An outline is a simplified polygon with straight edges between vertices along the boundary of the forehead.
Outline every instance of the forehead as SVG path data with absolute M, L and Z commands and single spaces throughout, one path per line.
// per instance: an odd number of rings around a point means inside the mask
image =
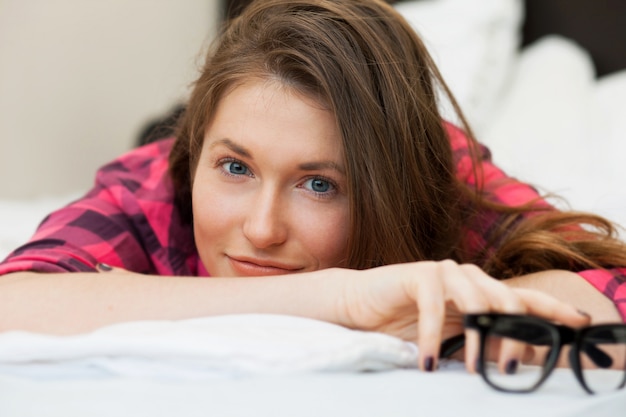
M 318 110 L 325 110 L 332 114 L 326 100 L 322 98 L 320 94 L 310 91 L 304 86 L 276 75 L 266 75 L 252 76 L 237 80 L 233 82 L 224 90 L 217 103 L 215 111 L 219 110 L 225 101 L 249 99 L 255 96 L 270 105 L 274 99 L 281 99 L 298 100 L 305 103 L 309 106 Z
M 205 141 L 213 141 L 226 138 L 236 141 L 247 141 L 259 142 L 269 145 L 276 143 L 285 146 L 289 144 L 297 144 L 310 150 L 314 149 L 325 154 L 334 153 L 338 156 L 343 154 L 342 143 L 335 117 L 322 103 L 284 83 L 273 79 L 250 79 L 236 85 L 223 95 L 207 128 Z

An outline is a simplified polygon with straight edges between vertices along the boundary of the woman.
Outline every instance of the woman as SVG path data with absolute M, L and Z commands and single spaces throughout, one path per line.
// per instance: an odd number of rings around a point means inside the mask
M 615 303 L 592 287 L 619 277 L 622 270 L 602 269 L 626 265 L 624 245 L 613 237 L 611 224 L 597 216 L 559 213 L 540 200 L 532 188 L 508 178 L 490 163 L 487 151 L 476 144 L 467 125 L 461 130 L 443 121 L 437 110 L 437 94 L 450 94 L 420 40 L 401 17 L 383 1 L 267 0 L 255 2 L 221 34 L 195 85 L 176 139 L 166 139 L 130 152 L 100 170 L 95 187 L 85 197 L 47 217 L 31 241 L 11 254 L 0 267 L 0 330 L 21 329 L 59 333 L 76 333 L 114 322 L 143 319 L 177 319 L 218 314 L 260 312 L 306 316 L 354 328 L 384 332 L 419 343 L 421 369 L 435 370 L 441 340 L 463 332 L 461 321 L 463 312 L 493 311 L 534 314 L 573 326 L 620 319 Z M 465 352 L 468 369 L 473 370 L 478 342 L 470 337 Z

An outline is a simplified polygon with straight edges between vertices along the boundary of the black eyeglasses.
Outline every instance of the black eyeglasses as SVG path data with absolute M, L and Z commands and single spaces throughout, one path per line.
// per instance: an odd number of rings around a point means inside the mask
M 465 316 L 464 327 L 477 330 L 479 334 L 480 346 L 477 370 L 488 385 L 500 391 L 521 393 L 530 392 L 538 388 L 547 378 L 556 366 L 563 345 L 571 345 L 569 356 L 569 363 L 578 381 L 588 393 L 606 392 L 623 388 L 626 384 L 626 324 L 603 324 L 577 329 L 555 324 L 539 318 L 530 316 L 488 313 L 490 314 L 470 314 Z M 464 337 L 460 335 L 443 343 L 441 351 L 441 358 L 448 357 L 464 345 Z

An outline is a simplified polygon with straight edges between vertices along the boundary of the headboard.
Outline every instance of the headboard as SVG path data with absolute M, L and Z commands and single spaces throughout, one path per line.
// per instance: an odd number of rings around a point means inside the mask
M 619 70 L 626 69 L 626 0 L 525 0 L 525 17 L 523 29 L 523 46 L 528 45 L 546 34 L 560 34 L 575 41 L 590 53 L 596 68 L 597 75 L 602 76 Z
M 598 77 L 626 68 L 626 1 L 622 0 L 524 0 L 525 6 L 525 19 L 523 29 L 522 45 L 526 46 L 541 37 L 548 34 L 560 34 L 577 42 L 591 54 Z M 227 18 L 236 16 L 251 0 L 223 0 L 223 14 Z M 399 0 L 403 1 L 424 1 L 422 0 Z M 398 1 L 388 0 L 390 4 Z

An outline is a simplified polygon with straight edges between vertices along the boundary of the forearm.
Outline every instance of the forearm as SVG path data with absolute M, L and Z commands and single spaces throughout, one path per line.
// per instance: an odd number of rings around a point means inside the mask
M 622 322 L 621 318 L 615 306 L 611 300 L 599 292 L 594 287 L 578 274 L 569 271 L 557 270 L 553 270 L 535 273 L 502 281 L 512 287 L 538 290 L 551 295 L 556 298 L 573 305 L 590 315 L 593 323 L 616 322 Z
M 332 322 L 336 321 L 333 297 L 324 296 L 327 283 L 331 282 L 335 269 L 295 276 L 255 278 L 210 278 L 164 277 L 130 274 L 124 272 L 53 274 L 18 273 L 0 277 L 0 331 L 21 330 L 61 334 L 69 334 L 89 331 L 102 326 L 119 322 L 139 320 L 172 320 L 214 315 L 242 313 L 268 313 L 298 315 Z
M 448 260 L 439 262 L 421 262 L 391 265 L 366 270 L 328 269 L 294 275 L 258 278 L 180 278 L 139 275 L 117 270 L 104 273 L 39 274 L 35 273 L 17 273 L 0 277 L 0 331 L 19 329 L 44 333 L 69 334 L 89 331 L 105 325 L 126 321 L 149 320 L 173 320 L 224 314 L 267 313 L 293 315 L 320 320 L 360 330 L 381 332 L 420 344 L 420 368 L 433 370 L 442 340 L 463 331 L 462 318 L 464 313 L 490 311 L 512 313 L 524 312 L 575 327 L 587 324 L 589 320 L 570 305 L 536 291 L 518 291 L 498 282 L 474 265 L 464 265 Z M 466 345 L 467 364 L 475 364 L 478 348 L 475 339 Z M 526 277 L 527 282 L 533 283 L 532 277 Z

